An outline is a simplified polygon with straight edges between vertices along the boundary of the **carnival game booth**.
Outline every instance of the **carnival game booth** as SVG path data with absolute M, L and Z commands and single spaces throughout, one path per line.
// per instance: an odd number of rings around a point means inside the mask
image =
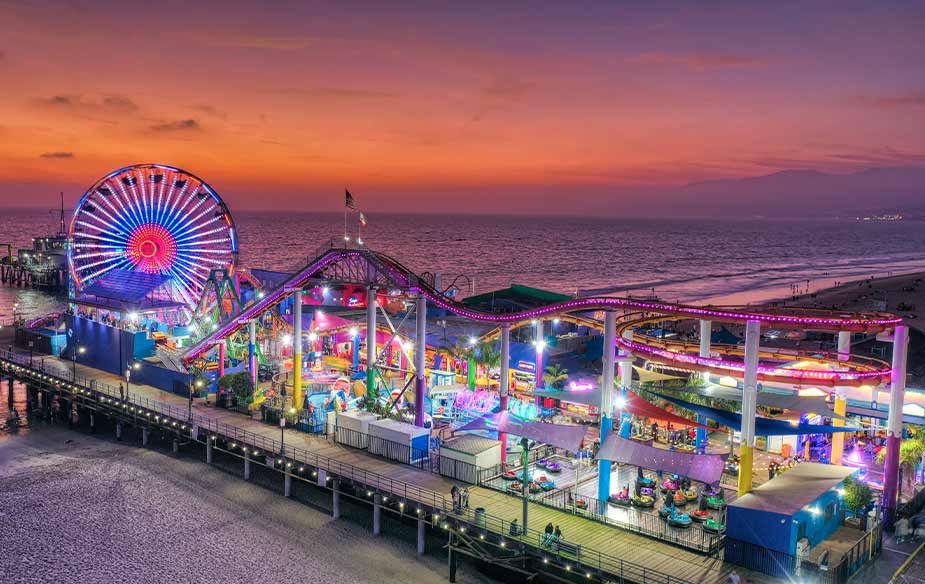
M 501 442 L 496 440 L 474 435 L 462 435 L 446 441 L 440 446 L 440 474 L 472 484 L 478 484 L 482 472 L 501 468 Z
M 336 422 L 335 439 L 339 444 L 343 444 L 354 448 L 365 449 L 369 447 L 369 428 L 371 424 L 379 420 L 379 416 L 364 410 L 350 410 L 337 413 Z
M 727 508 L 727 534 L 724 560 L 777 577 L 791 576 L 804 547 L 807 559 L 809 550 L 826 539 L 840 527 L 844 513 L 843 488 L 845 479 L 858 470 L 842 466 L 804 462 L 778 476 L 729 504 Z M 775 561 L 768 561 L 768 551 L 772 552 Z
M 407 464 L 416 464 L 429 458 L 429 451 L 430 433 L 429 429 L 416 426 L 412 424 L 390 419 L 382 419 L 377 421 L 369 421 L 368 426 L 368 450 L 371 454 L 375 454 L 391 460 L 395 460 Z

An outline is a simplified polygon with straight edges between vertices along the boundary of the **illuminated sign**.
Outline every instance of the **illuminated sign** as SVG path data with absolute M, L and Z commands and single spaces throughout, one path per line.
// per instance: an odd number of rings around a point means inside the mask
M 573 381 L 570 382 L 568 387 L 570 392 L 585 392 L 593 390 L 593 384 L 585 382 L 583 383 L 578 383 Z
M 531 372 L 531 373 L 535 372 L 535 363 L 521 360 L 519 360 L 516 365 L 516 369 L 527 372 Z

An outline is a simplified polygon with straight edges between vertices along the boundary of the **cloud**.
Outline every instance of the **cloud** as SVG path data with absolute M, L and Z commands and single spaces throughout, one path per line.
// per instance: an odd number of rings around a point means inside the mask
M 195 131 L 201 130 L 200 124 L 194 119 L 184 119 L 182 120 L 178 120 L 156 124 L 150 127 L 151 130 L 157 132 L 172 132 Z
M 517 101 L 524 97 L 535 87 L 534 83 L 517 79 L 512 77 L 508 77 L 496 76 L 487 84 L 482 89 L 482 94 L 486 97 L 508 101 Z
M 673 54 L 658 52 L 645 52 L 633 56 L 626 60 L 631 64 L 658 66 L 676 66 L 698 71 L 718 69 L 753 69 L 768 66 L 768 61 L 748 56 L 720 53 L 707 53 Z
M 860 96 L 853 101 L 858 105 L 869 107 L 884 109 L 896 109 L 925 107 L 925 91 L 921 91 L 904 95 L 884 96 Z
M 315 43 L 315 38 L 299 35 L 288 36 L 284 35 L 216 34 L 203 35 L 198 33 L 179 33 L 182 38 L 208 46 L 223 48 L 232 48 L 289 51 L 304 49 Z
M 362 100 L 393 99 L 399 97 L 399 94 L 387 91 L 358 88 L 336 87 L 331 86 L 327 87 L 317 87 L 304 89 L 287 87 L 264 90 L 271 93 L 327 98 Z
M 82 95 L 62 94 L 38 98 L 34 101 L 41 107 L 49 108 L 58 111 L 86 115 L 122 115 L 136 112 L 139 108 L 135 102 L 127 97 L 115 95 L 106 95 L 94 97 L 86 97 Z
M 227 120 L 227 113 L 212 106 L 207 104 L 197 104 L 190 107 L 195 110 L 203 113 L 223 120 Z
M 52 152 L 46 152 L 39 155 L 40 158 L 53 159 L 68 159 L 76 157 L 73 152 L 61 151 L 54 151 Z

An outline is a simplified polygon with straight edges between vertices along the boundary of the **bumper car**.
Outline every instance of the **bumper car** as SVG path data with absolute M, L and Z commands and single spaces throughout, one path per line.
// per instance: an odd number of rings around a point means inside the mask
M 645 508 L 649 508 L 653 507 L 655 502 L 654 498 L 650 496 L 641 495 L 632 497 L 631 502 L 633 506 Z
M 674 527 L 685 528 L 690 527 L 692 523 L 692 519 L 688 515 L 679 513 L 673 513 L 667 517 L 667 521 L 669 525 Z
M 692 488 L 682 492 L 683 493 L 688 502 L 697 500 L 698 496 L 696 489 Z
M 538 481 L 540 488 L 544 491 L 549 491 L 553 490 L 557 487 L 554 481 L 548 480 L 542 480 Z
M 549 462 L 547 458 L 543 458 L 536 461 L 536 466 L 540 468 L 546 468 Z
M 534 494 L 541 492 L 542 488 L 540 484 L 539 483 L 535 481 L 531 481 L 529 485 L 528 484 L 528 489 L 529 493 Z
M 691 519 L 696 522 L 701 523 L 710 519 L 710 514 L 706 511 L 696 510 L 690 513 Z
M 631 500 L 629 496 L 624 496 L 623 493 L 613 493 L 608 498 L 609 502 L 621 506 L 628 506 L 631 504 Z
M 721 509 L 725 507 L 726 503 L 725 499 L 718 497 L 706 497 L 706 503 L 707 507 L 711 509 Z
M 674 505 L 680 507 L 686 505 L 688 501 L 687 497 L 683 493 L 679 491 L 674 494 L 673 499 Z
M 556 474 L 561 472 L 562 468 L 561 464 L 554 462 L 550 462 L 545 467 L 548 472 Z
M 663 493 L 667 492 L 669 489 L 674 491 L 678 490 L 678 484 L 674 482 L 670 481 L 666 481 L 661 484 L 661 489 Z
M 702 493 L 707 497 L 716 497 L 721 493 L 721 489 L 718 487 L 707 487 Z
M 708 533 L 715 534 L 722 534 L 725 530 L 725 526 L 724 524 L 712 519 L 707 519 L 703 524 L 703 530 Z
M 640 489 L 640 494 L 644 496 L 654 496 L 655 492 L 655 488 L 646 487 L 644 487 Z
M 575 505 L 578 509 L 587 509 L 588 505 L 588 502 L 584 499 L 580 499 L 576 500 Z
M 661 518 L 665 519 L 672 515 L 676 513 L 675 508 L 667 506 L 663 506 L 658 510 L 658 514 Z
M 636 478 L 637 485 L 638 483 L 641 488 L 654 488 L 656 484 L 656 480 L 654 478 L 646 477 Z
M 522 493 L 522 483 L 519 481 L 515 481 L 508 484 L 507 489 L 508 490 L 515 493 Z
M 513 471 L 507 471 L 503 473 L 502 478 L 503 480 L 510 481 L 517 480 L 519 476 L 518 474 Z
M 687 453 L 691 453 L 695 451 L 695 446 L 687 444 L 679 444 L 674 447 L 678 451 Z

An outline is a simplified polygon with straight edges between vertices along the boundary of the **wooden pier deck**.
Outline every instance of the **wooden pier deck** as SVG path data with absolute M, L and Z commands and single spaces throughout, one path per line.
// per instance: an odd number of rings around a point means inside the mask
M 560 526 L 565 540 L 579 544 L 586 550 L 591 550 L 641 566 L 684 581 L 718 584 L 728 582 L 730 572 L 735 569 L 744 582 L 773 583 L 781 580 L 713 559 L 701 554 L 593 521 L 589 519 L 534 503 L 529 503 L 530 528 L 541 530 L 548 523 Z M 285 444 L 443 495 L 448 499 L 453 485 L 463 485 L 437 474 L 377 457 L 364 451 L 344 446 L 322 436 L 308 434 L 292 429 L 281 429 L 233 411 L 206 405 L 202 400 L 195 400 L 192 409 L 194 415 L 271 440 L 279 440 L 281 431 L 285 433 Z M 470 487 L 469 508 L 483 507 L 491 515 L 508 521 L 522 516 L 522 500 L 500 492 L 479 487 Z M 152 387 L 132 383 L 129 389 L 132 400 L 139 397 L 178 409 L 189 407 L 186 398 Z M 78 375 L 117 387 L 124 379 L 88 367 L 77 365 Z M 45 365 L 55 367 L 65 379 L 71 376 L 72 362 L 45 356 Z

